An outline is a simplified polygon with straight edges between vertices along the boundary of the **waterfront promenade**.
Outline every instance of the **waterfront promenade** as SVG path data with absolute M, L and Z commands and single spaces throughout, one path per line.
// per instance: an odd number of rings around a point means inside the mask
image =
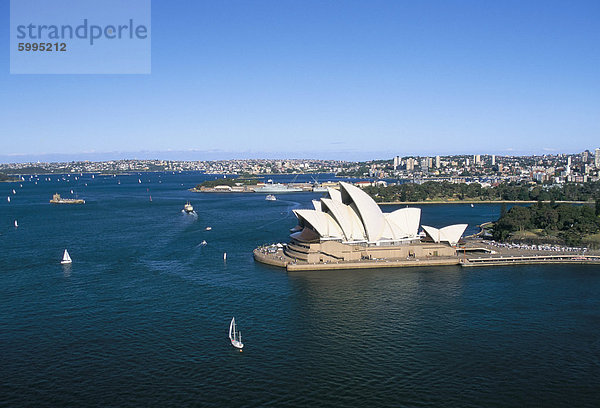
M 451 257 L 433 257 L 402 259 L 368 259 L 357 261 L 346 261 L 311 263 L 289 257 L 284 252 L 283 248 L 276 245 L 259 247 L 253 251 L 254 259 L 259 262 L 277 267 L 284 268 L 288 271 L 356 269 L 447 266 L 479 267 L 488 266 L 542 264 L 581 264 L 600 265 L 600 251 L 575 251 L 570 248 L 547 247 L 547 249 L 535 249 L 531 246 L 524 245 L 506 246 L 498 246 L 489 241 L 476 238 L 466 239 L 464 247 L 457 248 L 456 255 Z

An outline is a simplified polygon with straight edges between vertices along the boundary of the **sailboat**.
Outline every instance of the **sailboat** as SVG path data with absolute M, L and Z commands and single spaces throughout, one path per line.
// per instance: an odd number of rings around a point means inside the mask
M 11 201 L 10 196 L 8 196 L 7 199 L 8 203 L 12 202 Z
M 236 334 L 236 329 L 235 318 L 233 317 L 230 323 L 229 330 L 229 337 L 232 345 L 236 348 L 241 350 L 244 346 L 242 342 L 241 341 L 241 333 L 239 330 Z
M 17 220 L 14 220 L 14 227 L 17 228 L 18 228 L 18 224 Z
M 72 262 L 72 260 L 66 248 L 64 251 L 63 257 L 61 261 L 61 264 L 71 264 Z

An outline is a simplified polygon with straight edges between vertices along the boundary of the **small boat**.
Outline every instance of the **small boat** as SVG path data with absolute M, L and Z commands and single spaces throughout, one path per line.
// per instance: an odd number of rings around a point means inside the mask
M 8 203 L 12 202 L 11 201 L 10 196 L 8 196 L 7 199 Z
M 14 188 L 12 191 L 13 195 L 17 193 L 16 192 Z
M 212 227 L 209 226 L 204 229 L 207 231 L 213 230 L 212 229 Z
M 61 261 L 61 264 L 71 264 L 72 262 L 72 260 L 66 248 L 64 251 L 63 257 Z
M 207 241 L 205 240 L 204 240 L 198 245 L 202 246 L 206 246 L 207 245 Z
M 141 184 L 141 179 L 138 179 L 138 183 Z
M 265 200 L 270 201 L 276 201 L 276 196 L 271 194 L 270 194 L 266 196 Z
M 235 318 L 233 317 L 230 323 L 229 330 L 229 336 L 231 343 L 233 346 L 241 351 L 244 346 L 242 342 L 241 331 L 237 332 L 236 333 L 236 329 Z
M 152 198 L 150 194 L 149 199 L 149 201 L 152 202 Z
M 18 224 L 17 220 L 14 220 L 14 227 L 17 228 L 18 228 Z
M 470 205 L 472 209 L 474 206 L 474 204 L 472 203 Z
M 194 209 L 190 202 L 188 201 L 184 206 L 184 211 L 187 213 L 193 213 L 194 211 Z

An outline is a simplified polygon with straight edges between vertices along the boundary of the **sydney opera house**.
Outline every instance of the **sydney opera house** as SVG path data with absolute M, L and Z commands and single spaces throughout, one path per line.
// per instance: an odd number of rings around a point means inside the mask
M 280 250 L 282 262 L 302 262 L 313 264 L 350 261 L 373 260 L 401 260 L 422 258 L 427 259 L 439 257 L 456 257 L 456 246 L 468 224 L 451 225 L 440 229 L 422 225 L 423 232 L 419 234 L 421 212 L 420 208 L 404 208 L 385 214 L 371 197 L 359 188 L 349 183 L 340 182 L 340 190 L 328 188 L 328 197 L 313 201 L 313 209 L 293 210 L 299 223 L 292 231 L 290 243 Z

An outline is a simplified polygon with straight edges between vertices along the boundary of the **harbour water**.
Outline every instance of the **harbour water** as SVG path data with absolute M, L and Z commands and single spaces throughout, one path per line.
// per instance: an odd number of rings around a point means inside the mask
M 37 186 L 33 181 L 0 184 L 10 201 L 0 200 L 0 406 L 149 407 L 218 406 L 331 407 L 447 407 L 600 406 L 600 268 L 593 266 L 532 266 L 465 269 L 454 267 L 287 273 L 252 261 L 252 250 L 263 243 L 284 242 L 295 223 L 292 208 L 308 208 L 318 193 L 289 193 L 267 202 L 264 194 L 195 194 L 186 190 L 213 175 L 157 173 L 114 177 L 70 177 L 40 176 Z M 422 223 L 437 227 L 458 222 L 470 223 L 468 233 L 476 231 L 475 225 L 499 217 L 500 205 L 423 205 Z M 68 196 L 70 188 L 87 201 L 83 206 L 53 206 L 47 202 L 54 192 Z M 244 352 L 232 348 L 226 334 L 233 315 L 243 335 Z M 188 199 L 193 204 L 198 217 L 180 212 Z M 60 265 L 63 249 L 68 248 L 74 264 Z

